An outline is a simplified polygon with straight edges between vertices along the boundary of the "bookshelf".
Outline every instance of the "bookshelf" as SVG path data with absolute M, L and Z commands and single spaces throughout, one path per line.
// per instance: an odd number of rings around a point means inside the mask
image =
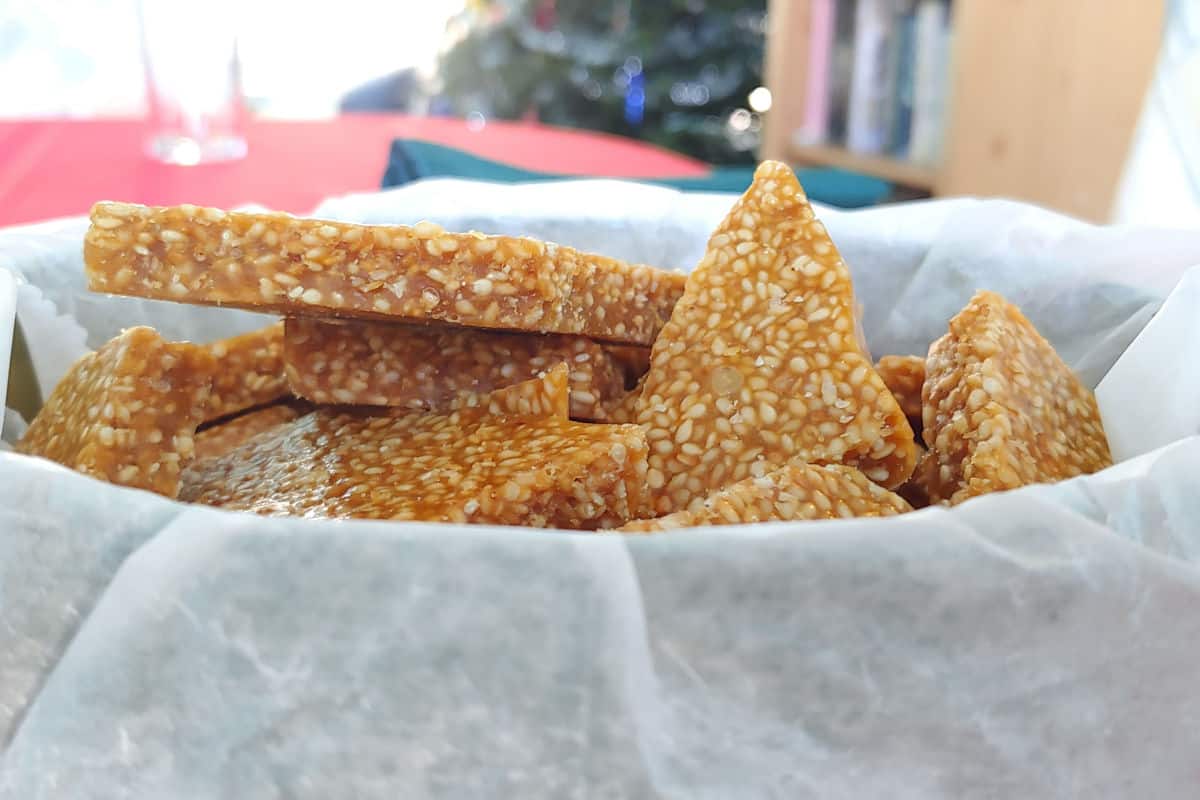
M 932 193 L 937 183 L 938 173 L 936 169 L 905 160 L 887 156 L 855 153 L 845 147 L 833 145 L 802 145 L 791 143 L 785 149 L 786 159 L 794 163 L 833 167 L 871 175 L 908 188 Z
M 917 164 L 893 156 L 852 152 L 842 143 L 801 144 L 796 135 L 805 122 L 812 0 L 770 0 L 765 75 L 774 102 L 765 120 L 762 156 L 798 164 L 834 166 L 876 176 L 908 190 L 936 195 L 1002 196 L 1032 202 L 1097 222 L 1107 221 L 1157 57 L 1164 16 L 1164 0 L 1107 0 L 1102 9 L 1091 0 L 951 0 L 952 46 L 948 55 L 946 109 L 942 118 L 940 156 L 935 164 Z

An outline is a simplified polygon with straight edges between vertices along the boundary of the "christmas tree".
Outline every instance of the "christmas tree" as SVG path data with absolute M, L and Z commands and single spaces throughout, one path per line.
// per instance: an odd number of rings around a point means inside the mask
M 606 131 L 641 139 L 718 164 L 750 163 L 758 141 L 759 121 L 747 98 L 761 83 L 766 2 L 724 2 L 716 0 L 671 0 L 635 3 L 630 0 L 477 0 L 453 20 L 449 28 L 452 41 L 439 63 L 441 107 L 457 115 L 504 119 L 531 118 L 550 124 Z

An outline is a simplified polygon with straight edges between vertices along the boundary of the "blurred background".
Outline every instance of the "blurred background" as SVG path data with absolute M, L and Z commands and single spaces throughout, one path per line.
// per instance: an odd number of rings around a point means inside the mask
M 250 201 L 302 213 L 326 195 L 372 189 L 440 175 L 511 181 L 597 174 L 647 180 L 690 190 L 741 191 L 757 158 L 780 158 L 794 164 L 813 199 L 849 208 L 930 196 L 1001 196 L 1034 202 L 1091 220 L 1196 225 L 1200 118 L 1197 0 L 1064 0 L 388 0 L 354 0 L 306 5 L 278 0 L 55 0 L 3 0 L 0 20 L 0 225 L 84 212 L 96 198 L 234 205 Z

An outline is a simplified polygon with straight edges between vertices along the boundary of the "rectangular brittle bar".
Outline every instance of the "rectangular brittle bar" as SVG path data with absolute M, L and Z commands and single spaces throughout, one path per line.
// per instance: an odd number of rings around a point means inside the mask
M 585 335 L 614 342 L 650 345 L 683 291 L 684 274 L 624 262 L 526 238 L 449 233 L 429 221 L 410 226 L 368 226 L 292 217 L 284 214 L 252 214 L 189 206 L 157 208 L 118 203 L 97 203 L 83 248 L 90 287 L 96 291 L 192 303 L 233 306 L 283 314 L 425 322 L 436 321 L 495 329 Z
M 567 363 L 569 370 L 570 414 L 575 419 L 602 420 L 604 404 L 625 394 L 625 369 L 605 348 L 590 339 L 575 336 L 518 334 L 450 326 L 420 326 L 370 322 L 328 322 L 307 318 L 288 318 L 283 353 L 292 393 L 317 403 L 391 406 L 419 411 L 446 410 L 454 400 L 467 395 L 479 395 L 532 378 L 558 363 Z
M 647 443 L 639 426 L 603 425 L 572 422 L 559 415 L 564 404 L 554 396 L 538 400 L 501 401 L 445 413 L 413 414 L 391 409 L 378 410 L 322 408 L 294 422 L 258 436 L 224 456 L 198 464 L 182 494 L 185 500 L 270 515 L 466 522 L 588 529 L 615 527 L 643 514 Z M 562 365 L 545 378 L 501 390 L 497 395 L 523 391 L 527 385 L 554 382 L 557 393 L 566 390 Z M 530 408 L 532 417 L 508 412 L 512 408 Z
M 18 452 L 47 458 L 83 473 L 110 482 L 175 497 L 182 468 L 194 455 L 194 434 L 205 413 L 215 360 L 204 348 L 192 344 L 166 342 L 151 328 L 134 326 L 76 362 L 57 386 L 16 447 Z
M 248 408 L 274 402 L 289 393 L 283 367 L 283 343 L 284 325 L 281 321 L 262 329 L 211 343 L 206 347 L 216 360 L 216 370 L 206 419 L 214 419 L 239 412 Z

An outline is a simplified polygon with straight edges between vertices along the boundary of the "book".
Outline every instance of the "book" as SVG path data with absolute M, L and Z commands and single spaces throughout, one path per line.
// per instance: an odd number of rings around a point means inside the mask
M 829 63 L 827 141 L 834 143 L 844 142 L 846 134 L 848 109 L 854 54 L 855 25 L 857 0 L 836 0 L 835 5 L 834 36 L 831 59 Z
M 894 87 L 889 107 L 887 127 L 888 131 L 886 148 L 887 152 L 901 159 L 908 159 L 912 119 L 916 49 L 915 44 L 916 8 L 914 0 L 901 0 L 895 11 L 895 45 L 892 49 L 893 59 L 891 69 L 894 79 Z
M 848 148 L 856 152 L 872 154 L 883 152 L 887 139 L 887 109 L 894 90 L 894 81 L 889 69 L 891 62 L 890 51 L 895 39 L 893 28 L 895 20 L 892 0 L 858 0 L 854 35 L 853 60 L 847 117 L 846 143 Z
M 802 144 L 812 144 L 825 141 L 829 133 L 829 118 L 831 94 L 830 80 L 833 69 L 833 54 L 837 5 L 836 0 L 810 0 L 809 47 L 806 80 L 805 108 L 803 122 L 796 138 Z
M 914 24 L 915 59 L 914 64 L 912 117 L 908 150 L 910 160 L 924 164 L 936 164 L 940 159 L 942 143 L 942 130 L 948 84 L 950 41 L 949 9 L 946 0 L 919 0 L 916 10 Z

